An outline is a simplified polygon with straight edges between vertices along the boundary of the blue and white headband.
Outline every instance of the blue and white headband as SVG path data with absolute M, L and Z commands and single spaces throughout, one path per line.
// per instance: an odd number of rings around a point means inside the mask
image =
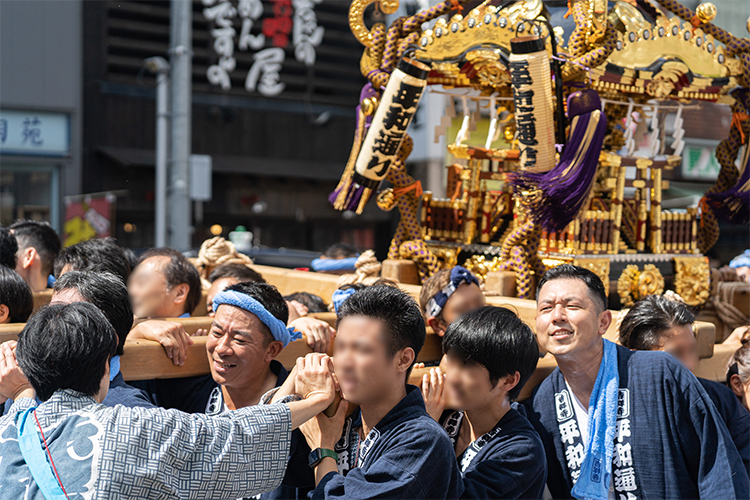
M 246 294 L 236 291 L 226 290 L 217 294 L 213 300 L 213 310 L 216 311 L 220 305 L 230 305 L 238 307 L 255 315 L 263 323 L 269 328 L 274 339 L 281 342 L 285 348 L 290 342 L 301 338 L 302 334 L 294 330 L 294 328 L 289 328 L 280 320 L 271 314 L 260 302 Z
M 338 313 L 340 306 L 352 295 L 358 291 L 352 287 L 353 288 L 342 289 L 338 289 L 333 292 L 332 296 L 332 300 L 334 307 L 335 312 Z
M 479 286 L 479 280 L 465 268 L 461 266 L 454 266 L 451 271 L 449 283 L 444 288 L 428 301 L 426 308 L 428 316 L 433 317 L 437 317 L 440 313 L 450 297 L 457 289 L 463 283 L 469 284 L 473 283 Z
M 744 253 L 737 256 L 729 262 L 729 267 L 736 269 L 740 267 L 750 267 L 750 249 L 744 251 Z
M 314 271 L 320 272 L 343 271 L 350 271 L 354 272 L 356 269 L 355 265 L 358 257 L 353 257 L 349 258 L 340 259 L 320 258 L 316 258 L 311 262 L 311 266 Z

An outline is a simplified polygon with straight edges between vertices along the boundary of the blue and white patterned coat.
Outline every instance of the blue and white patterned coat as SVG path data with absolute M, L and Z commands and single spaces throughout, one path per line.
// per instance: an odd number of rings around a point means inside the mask
M 235 499 L 254 495 L 274 489 L 281 483 L 288 460 L 291 432 L 291 413 L 286 405 L 250 407 L 212 417 L 156 408 L 107 407 L 96 403 L 92 398 L 71 390 L 60 390 L 37 408 L 36 413 L 64 488 L 69 497 L 89 500 L 122 499 Z M 0 418 L 0 498 L 44 499 L 22 457 L 18 443 L 16 420 L 23 411 L 36 405 L 34 399 L 22 398 L 15 402 L 7 415 Z M 38 428 L 32 414 L 29 423 Z

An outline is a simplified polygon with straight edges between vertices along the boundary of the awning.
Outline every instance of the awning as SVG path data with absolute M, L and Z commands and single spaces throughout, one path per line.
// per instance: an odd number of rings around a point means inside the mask
M 339 180 L 345 165 L 341 163 L 277 158 L 263 158 L 235 155 L 212 155 L 212 167 L 214 173 L 252 175 L 262 177 L 296 178 L 329 181 L 335 181 Z M 110 147 L 103 146 L 98 148 L 98 152 L 103 156 L 123 167 L 146 168 L 154 168 L 155 162 L 155 152 L 151 150 L 132 148 Z

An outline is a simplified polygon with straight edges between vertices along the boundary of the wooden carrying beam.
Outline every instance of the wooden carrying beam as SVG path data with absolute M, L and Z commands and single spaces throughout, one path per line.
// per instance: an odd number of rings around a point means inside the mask
M 46 289 L 41 291 L 33 293 L 33 309 L 35 310 L 50 303 L 52 295 L 52 289 Z
M 193 337 L 194 343 L 189 349 L 185 364 L 181 367 L 175 366 L 166 355 L 162 346 L 155 342 L 143 340 L 127 341 L 121 364 L 123 375 L 126 380 L 144 380 L 162 378 L 180 378 L 208 374 L 210 371 L 205 347 L 206 337 Z M 535 330 L 536 305 L 534 301 L 508 297 L 487 297 L 488 305 L 507 307 L 517 313 L 522 320 Z M 714 355 L 715 326 L 711 323 L 698 321 L 694 323 L 693 327 L 698 343 L 699 356 L 701 360 L 709 360 Z M 417 359 L 418 362 L 434 362 L 442 357 L 442 339 L 429 328 L 425 343 Z M 291 368 L 299 357 L 311 352 L 305 339 L 290 343 L 276 358 L 286 367 Z M 540 360 L 536 371 L 523 391 L 522 397 L 526 397 L 533 387 L 546 377 L 554 368 L 554 361 L 545 358 Z M 168 318 L 168 320 L 182 323 L 188 334 L 193 334 L 199 329 L 209 329 L 212 319 L 208 317 L 193 317 L 189 318 Z M 0 324 L 0 343 L 10 340 L 16 340 L 25 324 Z M 335 325 L 335 313 L 314 313 L 313 316 Z M 613 321 L 605 337 L 613 341 L 617 340 L 617 321 Z M 414 383 L 418 383 L 423 372 L 415 369 L 410 380 Z M 418 294 L 419 286 L 401 285 L 412 295 Z M 721 378 L 717 372 L 710 377 L 716 380 Z

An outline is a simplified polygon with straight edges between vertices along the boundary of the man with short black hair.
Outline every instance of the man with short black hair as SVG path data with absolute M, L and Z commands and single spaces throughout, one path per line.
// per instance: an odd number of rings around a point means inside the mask
M 131 274 L 128 283 L 128 289 L 134 313 L 137 318 L 149 318 L 137 324 L 128 335 L 130 339 L 144 339 L 159 342 L 165 349 L 167 355 L 175 365 L 182 366 L 187 356 L 187 348 L 194 343 L 180 323 L 170 321 L 154 320 L 150 318 L 164 318 L 188 317 L 197 306 L 201 297 L 201 284 L 199 272 L 180 252 L 167 248 L 156 248 L 148 251 L 142 255 L 139 263 Z
M 25 323 L 32 312 L 33 308 L 33 296 L 28 286 L 16 272 L 11 268 L 0 266 L 0 324 L 5 323 Z
M 49 277 L 53 274 L 54 261 L 61 248 L 61 243 L 59 237 L 49 223 L 27 220 L 19 220 L 8 227 L 16 238 L 18 246 L 17 261 L 15 269 L 34 293 L 49 288 Z
M 69 271 L 109 272 L 119 277 L 126 284 L 131 270 L 123 250 L 118 246 L 113 238 L 95 238 L 62 249 L 56 258 L 54 268 L 55 276 L 58 280 L 63 274 Z
M 270 406 L 242 408 L 219 416 L 194 415 L 158 408 L 107 407 L 100 404 L 107 394 L 111 361 L 117 350 L 118 336 L 101 311 L 90 303 L 48 305 L 34 315 L 20 335 L 16 349 L 0 344 L 0 395 L 16 398 L 9 414 L 0 418 L 0 454 L 3 466 L 0 483 L 3 498 L 31 498 L 35 499 L 100 497 L 124 499 L 162 498 L 235 498 L 260 494 L 279 485 L 286 469 L 291 432 L 303 422 L 324 410 L 333 401 L 335 386 L 330 369 L 330 358 L 319 354 L 299 360 L 296 385 L 303 400 Z M 284 324 L 265 317 L 266 327 L 274 331 L 284 328 Z M 18 379 L 19 367 L 29 379 Z M 37 406 L 36 394 L 44 401 Z
M 242 282 L 254 282 L 267 283 L 262 275 L 243 263 L 229 263 L 216 266 L 211 272 L 209 276 L 209 281 L 212 285 L 207 292 L 207 296 L 206 307 L 208 312 L 208 316 L 213 316 L 213 299 L 216 294 L 230 286 Z
M 18 246 L 16 239 L 9 229 L 1 225 L 0 226 L 0 265 L 7 267 L 11 269 L 15 269 L 17 260 Z
M 662 295 L 652 295 L 640 300 L 633 305 L 622 320 L 619 330 L 619 340 L 622 345 L 633 350 L 664 351 L 676 358 L 687 369 L 694 372 L 698 364 L 698 343 L 692 328 L 695 317 L 686 304 Z M 720 383 L 698 377 L 698 381 L 705 390 L 718 410 L 747 469 L 750 473 L 750 414 L 744 409 L 731 389 Z
M 708 396 L 692 374 L 667 353 L 634 351 L 602 339 L 612 320 L 602 282 L 595 274 L 583 268 L 565 264 L 549 269 L 540 279 L 537 289 L 536 335 L 541 347 L 555 357 L 558 367 L 539 387 L 529 404 L 531 420 L 544 442 L 548 464 L 548 487 L 553 498 L 703 498 L 749 498 L 750 480 L 723 420 Z
M 156 248 L 148 251 L 142 255 L 138 265 L 133 271 L 128 283 L 128 288 L 136 318 L 147 318 L 188 317 L 197 306 L 201 296 L 201 287 L 200 276 L 196 268 L 178 251 L 168 248 Z
M 285 301 L 276 288 L 270 284 L 257 282 L 245 282 L 233 285 L 217 294 L 215 298 L 216 316 L 207 337 L 206 346 L 211 375 L 174 379 L 161 379 L 134 383 L 139 387 L 145 389 L 154 403 L 165 408 L 172 408 L 191 413 L 204 413 L 208 415 L 218 415 L 245 407 L 258 404 L 263 394 L 285 382 L 289 374 L 279 361 L 275 359 L 285 346 L 300 335 L 271 331 L 260 318 L 266 314 L 286 326 L 288 312 Z M 304 438 L 296 431 L 292 439 L 290 455 L 293 462 L 305 467 L 306 449 L 299 452 L 298 442 L 304 443 Z M 285 481 L 284 485 L 263 498 L 287 498 L 294 493 L 300 482 L 292 484 Z M 253 312 L 251 305 L 259 308 Z
M 133 323 L 133 315 L 126 286 L 119 276 L 106 272 L 92 272 L 68 271 L 55 282 L 51 303 L 60 303 L 67 304 L 82 301 L 91 303 L 102 311 L 118 335 L 118 344 L 116 354 L 110 361 L 110 380 L 109 391 L 102 403 L 107 406 L 113 406 L 121 404 L 127 407 L 154 407 L 145 392 L 125 383 L 123 376 L 119 368 L 124 345 Z
M 449 326 L 443 340 L 443 350 L 447 357 L 445 383 L 438 369 L 431 370 L 428 393 L 424 394 L 428 413 L 441 423 L 451 439 L 463 479 L 465 490 L 461 498 L 474 499 L 499 498 L 542 498 L 546 481 L 546 462 L 544 448 L 538 434 L 513 402 L 536 368 L 539 352 L 535 336 L 529 327 L 513 312 L 505 308 L 487 306 L 467 313 Z M 443 411 L 444 403 L 443 391 L 450 394 L 451 410 Z
M 335 341 L 334 364 L 343 399 L 332 419 L 322 414 L 301 429 L 311 449 L 310 465 L 315 471 L 315 488 L 310 498 L 457 498 L 463 490 L 460 475 L 450 440 L 437 423 L 426 412 L 420 389 L 408 384 L 409 374 L 425 340 L 424 320 L 415 301 L 400 289 L 382 284 L 369 287 L 350 296 L 338 310 L 338 331 Z M 359 409 L 346 419 L 348 403 L 359 405 Z M 295 391 L 289 382 L 279 392 L 276 397 Z

